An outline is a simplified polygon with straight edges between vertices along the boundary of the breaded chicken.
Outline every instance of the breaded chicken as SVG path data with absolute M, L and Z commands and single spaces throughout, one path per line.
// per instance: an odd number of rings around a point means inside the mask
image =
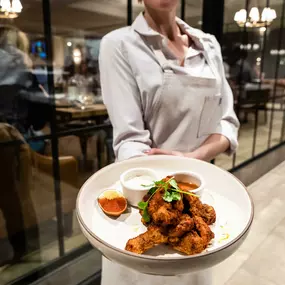
M 198 197 L 191 195 L 184 195 L 184 199 L 186 199 L 189 203 L 190 207 L 189 210 L 190 214 L 192 217 L 195 216 L 202 217 L 205 222 L 209 225 L 215 223 L 216 219 L 216 213 L 213 207 L 206 204 L 202 204 L 202 203 Z
M 163 200 L 163 194 L 164 196 L 165 190 L 163 189 L 159 189 L 153 196 L 149 202 L 148 211 L 151 217 L 155 212 L 157 212 L 160 207 L 166 204 L 170 204 Z
M 209 227 L 204 221 L 202 218 L 198 217 L 194 217 L 195 228 L 196 229 L 191 231 L 186 234 L 180 239 L 178 241 L 169 239 L 169 242 L 175 250 L 179 251 L 185 254 L 190 255 L 201 253 L 202 251 L 206 249 L 210 241 L 214 238 L 214 234 Z
M 148 224 L 142 219 L 143 224 L 147 227 L 147 231 L 135 238 L 129 240 L 126 246 L 126 250 L 139 254 L 142 254 L 148 250 L 159 244 L 168 244 L 174 249 L 185 254 L 190 255 L 201 253 L 202 251 L 206 249 L 210 242 L 214 238 L 214 234 L 208 226 L 212 224 L 216 221 L 216 214 L 214 208 L 206 204 L 203 204 L 197 196 L 179 193 L 181 198 L 179 201 L 166 202 L 163 198 L 166 191 L 172 191 L 174 190 L 164 188 L 165 186 L 157 190 L 154 195 L 149 194 L 144 197 L 144 202 L 148 201 L 147 212 L 150 218 Z M 164 182 L 168 181 L 171 177 L 165 177 Z M 142 209 L 139 213 L 143 214 Z
M 172 225 L 176 225 L 179 223 L 182 212 L 181 212 L 172 208 L 174 207 L 170 203 L 164 202 L 166 203 L 162 206 L 156 211 L 151 215 L 152 221 L 154 223 L 162 227 L 166 227 Z
M 199 235 L 202 239 L 205 244 L 205 249 L 207 246 L 210 242 L 215 236 L 213 232 L 212 232 L 210 228 L 205 221 L 201 217 L 195 216 L 194 219 L 195 226 L 196 230 L 197 231 Z
M 185 214 L 183 214 L 180 219 L 180 221 L 178 225 L 173 228 L 169 229 L 168 234 L 169 237 L 180 237 L 184 235 L 186 233 L 190 231 L 194 228 L 194 219 L 192 219 L 189 215 Z
M 126 250 L 134 253 L 141 254 L 159 244 L 167 243 L 168 241 L 168 237 L 163 235 L 160 230 L 159 227 L 153 226 L 149 226 L 147 232 L 144 233 L 135 238 L 129 240 L 126 245 Z
M 182 197 L 181 196 L 181 200 L 172 202 L 173 203 L 166 202 L 163 198 L 163 197 L 165 193 L 165 189 L 159 189 L 154 195 L 149 202 L 148 211 L 149 214 L 151 218 L 151 222 L 157 225 L 164 227 L 171 225 L 177 225 L 179 222 L 180 217 L 184 208 Z
M 200 253 L 205 249 L 205 245 L 202 241 L 200 236 L 199 235 L 196 231 L 192 231 L 188 233 L 176 242 L 172 242 L 170 239 L 170 244 L 172 247 L 174 249 L 178 251 L 187 255 L 191 255 Z

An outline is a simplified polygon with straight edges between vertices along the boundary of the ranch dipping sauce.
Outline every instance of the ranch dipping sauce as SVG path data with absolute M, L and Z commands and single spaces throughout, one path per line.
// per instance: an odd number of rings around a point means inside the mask
M 134 188 L 137 190 L 145 190 L 150 187 L 153 183 L 153 177 L 146 175 L 138 175 L 136 176 L 128 178 L 130 179 L 125 180 L 125 185 L 130 188 Z
M 128 202 L 131 206 L 137 207 L 139 202 L 141 202 L 143 198 L 154 185 L 154 183 L 157 179 L 157 175 L 155 171 L 151 169 L 147 168 L 132 168 L 122 173 L 120 177 L 120 181 L 122 186 L 122 191 Z

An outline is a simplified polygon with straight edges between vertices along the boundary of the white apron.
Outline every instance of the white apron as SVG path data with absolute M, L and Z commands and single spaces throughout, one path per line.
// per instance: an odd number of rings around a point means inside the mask
M 145 110 L 145 119 L 147 126 L 151 134 L 159 132 L 153 132 L 154 128 L 159 128 L 166 125 L 165 122 L 160 122 L 160 117 L 154 120 L 152 114 L 164 109 L 164 113 L 169 113 L 169 121 L 168 130 L 164 133 L 171 134 L 169 137 L 152 137 L 153 146 L 169 150 L 190 151 L 200 146 L 209 134 L 213 133 L 221 119 L 222 115 L 220 85 L 220 77 L 217 73 L 215 66 L 208 54 L 204 52 L 205 58 L 212 72 L 212 76 L 208 77 L 196 77 L 188 75 L 185 68 L 172 65 L 165 57 L 162 51 L 151 46 L 157 60 L 164 72 L 163 84 L 159 89 L 155 97 L 151 110 Z M 133 271 L 110 261 L 103 257 L 102 272 L 102 285 L 171 285 L 175 284 L 184 285 L 211 285 L 211 270 L 178 276 L 169 277 L 161 276 L 152 276 Z M 175 133 L 176 128 L 183 129 L 184 137 L 178 137 Z M 175 109 L 181 110 L 175 113 Z M 164 132 L 161 129 L 160 134 Z

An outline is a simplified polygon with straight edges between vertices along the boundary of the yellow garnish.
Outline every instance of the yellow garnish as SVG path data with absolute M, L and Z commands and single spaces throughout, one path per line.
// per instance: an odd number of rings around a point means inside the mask
M 135 232 L 138 232 L 140 228 L 140 226 L 136 226 L 133 228 Z
M 123 197 L 123 195 L 122 194 L 115 190 L 108 190 L 104 192 L 100 198 L 105 198 L 109 200 L 111 200 L 119 197 Z
M 223 236 L 219 241 L 219 243 L 223 241 L 228 239 L 230 236 L 227 232 L 226 234 L 223 234 Z

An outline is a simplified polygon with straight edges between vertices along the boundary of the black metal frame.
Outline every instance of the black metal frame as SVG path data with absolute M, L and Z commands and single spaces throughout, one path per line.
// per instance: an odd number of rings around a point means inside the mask
M 59 165 L 58 138 L 70 135 L 76 135 L 101 130 L 109 131 L 112 128 L 110 124 L 97 125 L 83 128 L 64 131 L 58 131 L 56 121 L 55 110 L 54 108 L 51 123 L 51 134 L 31 138 L 27 141 L 46 140 L 51 140 L 52 144 L 53 169 L 54 181 L 54 187 L 56 202 L 57 228 L 59 251 L 59 258 L 9 283 L 8 285 L 29 284 L 46 275 L 59 267 L 90 250 L 91 246 L 87 244 L 69 253 L 65 254 L 63 234 L 63 223 L 61 203 L 61 197 Z M 215 1 L 211 0 L 204 0 L 203 7 L 203 27 L 204 31 L 213 33 L 221 43 L 223 34 L 223 25 L 224 7 L 224 0 Z M 44 31 L 47 49 L 48 63 L 48 76 L 49 94 L 54 95 L 53 74 L 52 34 L 51 23 L 51 9 L 49 0 L 42 0 L 42 6 L 44 22 Z M 258 116 L 256 116 L 255 123 L 255 131 L 253 149 L 253 157 L 237 166 L 235 162 L 236 156 L 233 157 L 233 168 L 229 171 L 234 172 L 242 168 L 265 155 L 285 145 L 283 138 L 285 123 L 285 111 L 284 109 L 283 127 L 282 125 L 280 143 L 271 148 L 271 137 L 275 110 L 272 105 L 270 124 L 270 132 L 268 138 L 268 149 L 262 153 L 255 155 L 255 149 L 258 124 Z M 280 35 L 278 45 L 279 51 L 283 42 L 282 33 L 284 29 L 285 7 L 285 0 L 283 0 L 281 23 L 279 33 Z M 91 284 L 100 284 L 101 271 L 83 281 L 80 285 Z M 127 23 L 129 26 L 132 22 L 132 0 L 127 0 Z M 185 20 L 186 0 L 181 0 L 181 18 Z M 247 28 L 245 26 L 242 31 L 243 44 L 247 43 Z M 275 79 L 278 77 L 280 56 L 278 56 L 276 62 Z M 249 9 L 249 0 L 245 0 L 245 5 L 247 12 Z M 273 101 L 275 100 L 277 81 L 275 81 Z M 263 59 L 265 55 L 265 51 L 263 48 Z M 267 0 L 267 4 L 270 2 Z
M 52 139 L 51 137 L 51 142 L 53 162 L 54 189 L 55 194 L 56 206 L 57 230 L 59 249 L 59 255 L 63 257 L 65 253 L 64 244 L 64 231 L 63 222 L 62 201 L 61 197 L 60 176 L 59 156 L 58 143 L 57 131 L 56 114 L 56 106 L 54 101 L 52 110 L 52 114 L 50 124 Z M 42 1 L 42 6 L 45 38 L 47 54 L 48 87 L 49 89 L 48 91 L 52 99 L 55 101 L 54 92 L 54 87 L 53 64 L 53 54 L 52 33 L 50 1 Z
M 269 154 L 277 150 L 285 145 L 285 141 L 282 142 L 274 146 L 269 149 L 266 150 L 243 162 L 229 170 L 229 172 L 234 173 L 239 170 L 254 162 L 263 157 L 264 157 Z
M 180 16 L 183 21 L 185 20 L 186 8 L 186 1 L 185 0 L 181 0 L 181 9 L 180 13 L 181 15 Z
M 263 44 L 263 45 L 261 61 L 260 76 L 259 80 L 260 80 L 259 86 L 259 90 L 261 90 L 262 80 L 262 76 L 264 69 L 264 62 L 266 50 L 267 42 L 268 28 L 267 21 L 265 27 L 266 29 L 264 33 Z M 253 140 L 252 153 L 252 157 L 254 157 L 255 156 L 256 144 L 258 129 L 259 113 L 258 106 L 256 106 L 255 113 L 255 120 L 254 133 Z M 266 7 L 270 7 L 270 0 L 266 0 Z
M 215 1 L 211 0 L 204 0 L 203 3 L 203 9 L 202 30 L 207 33 L 213 34 L 221 44 L 222 41 L 223 34 L 224 14 L 224 0 Z
M 127 25 L 131 25 L 132 23 L 132 16 L 133 12 L 132 5 L 132 0 L 127 0 Z
M 280 58 L 280 54 L 278 53 L 276 60 L 275 80 L 273 94 L 272 106 L 271 111 L 270 121 L 270 125 L 268 139 L 268 149 L 270 149 L 271 145 L 272 132 L 274 116 L 275 108 L 274 108 L 276 97 L 277 85 L 277 81 L 279 73 L 279 66 Z M 285 15 L 285 1 L 283 1 L 282 6 L 281 22 L 279 30 L 279 37 L 278 46 L 278 50 L 280 50 L 283 42 L 283 34 Z M 285 117 L 284 117 L 283 118 L 283 122 L 281 132 L 280 142 L 282 142 L 282 131 L 284 127 L 283 126 Z M 284 111 L 284 116 L 285 116 L 285 112 Z

